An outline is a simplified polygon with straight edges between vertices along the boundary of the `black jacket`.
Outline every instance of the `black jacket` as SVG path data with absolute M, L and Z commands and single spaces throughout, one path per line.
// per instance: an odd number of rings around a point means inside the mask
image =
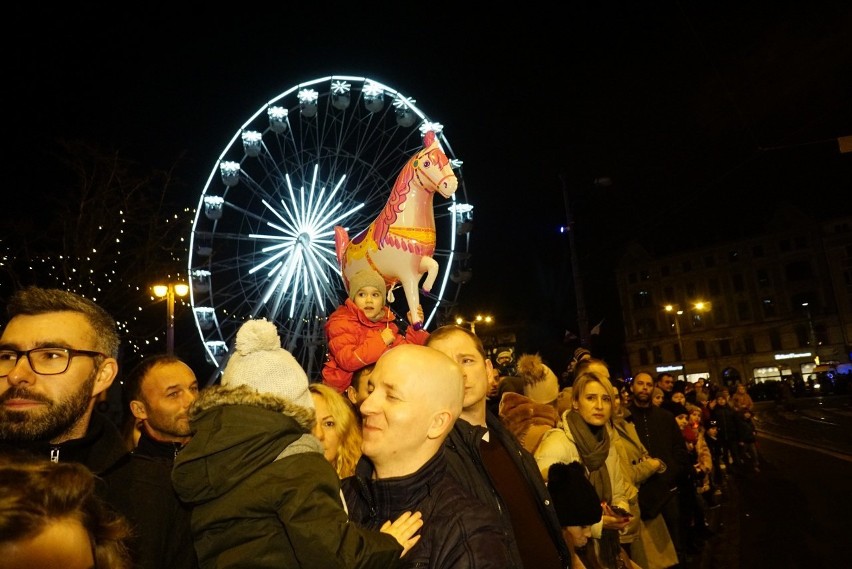
M 480 426 L 474 426 L 462 419 L 458 419 L 450 435 L 445 442 L 448 456 L 449 469 L 452 474 L 467 491 L 477 496 L 479 500 L 501 516 L 504 536 L 510 543 L 513 563 L 506 567 L 524 568 L 515 540 L 513 528 L 507 507 L 495 488 L 494 484 L 483 463 L 480 450 L 480 444 L 486 429 Z M 536 505 L 547 528 L 564 567 L 570 567 L 571 559 L 551 498 L 534 458 L 505 427 L 498 417 L 487 411 L 486 418 L 490 440 L 502 444 L 508 451 L 521 474 L 528 484 L 528 491 L 536 500 Z
M 134 567 L 138 569 L 185 568 L 193 569 L 197 567 L 189 523 L 189 513 L 178 500 L 171 484 L 171 466 L 165 462 L 129 453 L 117 427 L 101 413 L 93 413 L 88 429 L 84 437 L 59 444 L 44 442 L 10 443 L 0 441 L 0 452 L 14 448 L 48 460 L 80 463 L 86 466 L 99 478 L 98 493 L 106 502 L 130 521 L 137 535 L 129 544 L 134 562 Z
M 360 460 L 355 475 L 344 479 L 342 488 L 352 522 L 368 529 L 378 530 L 386 520 L 394 520 L 406 511 L 421 512 L 424 524 L 420 533 L 420 540 L 402 559 L 403 566 L 410 568 L 472 569 L 506 569 L 509 565 L 509 552 L 502 535 L 499 519 L 464 490 L 447 472 L 446 451 L 442 450 L 414 474 L 387 479 L 373 479 L 373 466 L 365 456 Z
M 641 441 L 650 455 L 663 461 L 666 466 L 665 472 L 653 474 L 639 486 L 639 504 L 643 519 L 650 519 L 656 516 L 667 500 L 674 498 L 677 488 L 692 465 L 683 435 L 672 413 L 654 405 L 641 408 L 632 403 L 629 408 L 630 416 L 628 420 L 632 422 Z
M 183 445 L 175 442 L 167 442 L 159 441 L 151 437 L 143 426 L 138 443 L 133 452 L 135 454 L 166 461 L 169 465 L 173 465 L 175 458 Z

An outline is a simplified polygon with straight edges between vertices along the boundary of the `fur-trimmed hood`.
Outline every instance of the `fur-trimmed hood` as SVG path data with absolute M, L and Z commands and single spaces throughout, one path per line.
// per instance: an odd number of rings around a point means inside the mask
M 276 464 L 276 460 L 285 450 L 295 449 L 305 437 L 314 438 L 316 453 L 323 460 L 321 443 L 312 436 L 311 430 L 316 421 L 314 410 L 301 407 L 286 399 L 264 393 L 259 393 L 247 386 L 227 387 L 216 385 L 203 390 L 189 410 L 192 438 L 176 456 L 172 474 L 173 485 L 180 498 L 185 502 L 197 505 L 215 500 L 238 487 L 246 481 Z
M 246 405 L 265 409 L 286 415 L 294 419 L 306 433 L 310 433 L 316 422 L 316 415 L 315 410 L 300 406 L 287 399 L 266 393 L 260 393 L 245 385 L 230 387 L 215 385 L 202 391 L 189 409 L 188 414 L 190 421 L 194 420 L 205 411 L 212 408 L 229 405 Z
M 523 395 L 511 392 L 505 392 L 502 397 L 499 408 L 499 415 L 505 426 L 516 436 L 518 440 L 530 453 L 534 453 L 545 432 L 557 426 L 559 419 L 558 411 L 550 404 L 538 403 Z

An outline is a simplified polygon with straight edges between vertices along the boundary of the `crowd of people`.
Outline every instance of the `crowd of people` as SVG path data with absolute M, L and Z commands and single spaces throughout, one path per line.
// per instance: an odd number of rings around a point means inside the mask
M 258 317 L 242 323 L 218 384 L 200 389 L 193 370 L 181 358 L 165 354 L 149 356 L 125 375 L 120 374 L 118 328 L 112 317 L 94 302 L 70 292 L 29 286 L 10 297 L 0 345 L 0 556 L 14 567 L 45 566 L 117 568 L 410 567 L 456 568 L 653 569 L 685 567 L 710 534 L 706 512 L 720 504 L 727 474 L 736 469 L 759 470 L 750 397 L 742 385 L 732 394 L 704 383 L 677 383 L 671 375 L 639 373 L 629 382 L 611 378 L 607 363 L 578 348 L 566 372 L 558 376 L 538 354 L 500 350 L 493 361 L 474 332 L 454 325 L 400 332 L 387 307 L 385 282 L 378 275 L 364 274 L 352 280 L 349 297 L 329 321 L 329 359 L 321 378 L 311 379 L 282 344 L 274 323 Z M 98 411 L 96 404 L 120 377 L 126 421 L 120 427 Z

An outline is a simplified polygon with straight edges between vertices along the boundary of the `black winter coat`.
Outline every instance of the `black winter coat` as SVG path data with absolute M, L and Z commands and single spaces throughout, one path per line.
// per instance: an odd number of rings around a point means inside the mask
M 457 419 L 453 429 L 445 442 L 448 458 L 449 469 L 456 480 L 470 493 L 474 495 L 502 518 L 502 531 L 512 554 L 512 564 L 506 568 L 523 568 L 521 556 L 516 544 L 512 523 L 507 506 L 496 490 L 494 484 L 483 463 L 479 446 L 487 429 L 480 426 L 475 426 L 462 419 Z M 571 567 L 571 558 L 551 498 L 534 458 L 517 440 L 496 415 L 486 412 L 486 422 L 491 440 L 502 444 L 508 451 L 521 474 L 528 484 L 527 492 L 536 498 L 536 505 L 562 562 L 563 567 Z
M 136 569 L 182 568 L 195 569 L 197 564 L 190 528 L 190 514 L 177 498 L 171 483 L 171 464 L 127 452 L 118 428 L 101 413 L 93 413 L 86 436 L 55 445 L 48 442 L 33 442 L 17 444 L 0 441 L 0 450 L 16 448 L 33 455 L 57 462 L 76 462 L 86 466 L 99 477 L 98 494 L 111 506 L 129 520 L 137 535 L 129 544 Z
M 509 552 L 504 541 L 499 519 L 464 490 L 448 472 L 445 452 L 443 449 L 414 474 L 387 479 L 373 479 L 373 466 L 365 456 L 360 460 L 354 476 L 344 479 L 342 488 L 352 522 L 369 529 L 379 529 L 386 520 L 393 520 L 406 511 L 421 512 L 424 524 L 420 533 L 420 540 L 402 559 L 403 566 L 409 568 L 460 569 L 506 569 L 509 565 Z
M 643 520 L 651 519 L 658 515 L 667 501 L 674 498 L 682 478 L 692 467 L 692 462 L 682 433 L 672 413 L 660 407 L 655 406 L 641 407 L 631 404 L 629 408 L 630 416 L 628 420 L 634 424 L 638 436 L 650 455 L 663 461 L 667 467 L 664 472 L 653 474 L 639 486 L 639 504 Z

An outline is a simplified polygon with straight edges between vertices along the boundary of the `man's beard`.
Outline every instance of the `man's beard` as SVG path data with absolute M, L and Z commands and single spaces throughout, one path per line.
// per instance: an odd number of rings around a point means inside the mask
M 68 431 L 85 413 L 89 404 L 97 370 L 95 370 L 80 387 L 78 390 L 57 401 L 19 387 L 11 387 L 0 398 L 0 440 L 15 442 L 51 441 Z M 3 405 L 6 401 L 21 398 L 45 403 L 46 407 L 36 411 L 16 411 L 6 409 Z
M 651 398 L 650 393 L 634 393 L 633 397 L 635 401 L 639 403 L 646 404 L 650 402 Z
M 178 418 L 174 418 L 163 423 L 159 421 L 159 417 L 152 417 L 150 414 L 146 421 L 150 430 L 153 430 L 173 438 L 181 438 L 190 436 L 191 432 L 188 421 L 182 421 Z

